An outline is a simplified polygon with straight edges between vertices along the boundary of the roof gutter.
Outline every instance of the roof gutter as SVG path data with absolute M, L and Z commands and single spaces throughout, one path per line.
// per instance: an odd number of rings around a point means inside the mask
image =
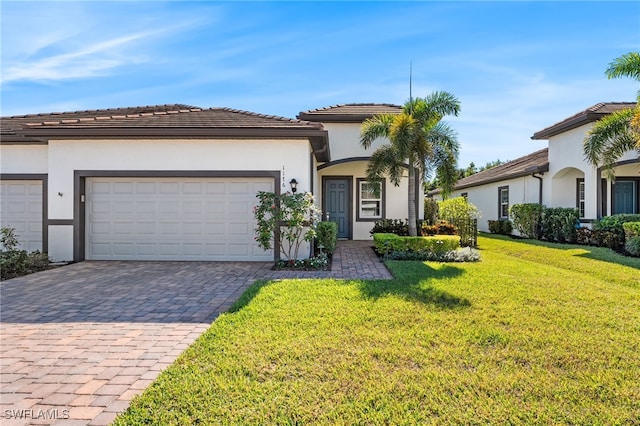
M 539 198 L 538 204 L 541 205 L 543 204 L 543 180 L 542 176 L 544 175 L 544 170 L 543 170 L 538 166 L 534 167 L 532 167 L 525 170 L 527 171 L 531 171 L 531 177 L 538 179 L 539 183 L 539 194 L 538 198 Z

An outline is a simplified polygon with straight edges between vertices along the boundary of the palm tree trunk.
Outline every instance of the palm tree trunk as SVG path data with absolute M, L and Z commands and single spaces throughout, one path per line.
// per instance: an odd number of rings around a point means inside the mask
M 415 178 L 416 170 L 414 166 L 410 164 L 409 168 L 408 185 L 408 227 L 410 236 L 417 236 L 417 228 L 416 224 L 417 220 L 416 215 L 416 205 L 415 192 L 416 188 L 415 184 L 416 182 Z

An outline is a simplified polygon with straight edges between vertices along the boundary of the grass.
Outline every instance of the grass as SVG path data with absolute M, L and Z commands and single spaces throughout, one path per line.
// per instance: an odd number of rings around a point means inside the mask
M 428 262 L 388 262 L 394 281 L 288 280 L 256 283 L 230 312 L 218 317 L 209 330 L 117 418 L 115 424 L 440 424 L 640 424 L 640 259 L 624 259 L 601 249 L 554 245 L 496 237 L 481 237 L 482 262 L 463 264 L 443 264 Z

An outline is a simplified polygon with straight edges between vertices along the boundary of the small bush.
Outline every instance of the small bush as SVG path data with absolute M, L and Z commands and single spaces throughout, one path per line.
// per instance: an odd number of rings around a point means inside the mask
M 575 208 L 544 208 L 541 221 L 542 229 L 542 238 L 551 242 L 568 243 L 575 243 L 577 240 L 577 234 L 576 230 L 579 225 L 579 211 Z
M 628 222 L 640 222 L 640 215 L 624 214 L 619 214 L 617 215 L 607 216 L 602 218 L 594 224 L 593 230 L 594 229 L 596 245 L 603 247 L 607 247 L 618 252 L 623 252 L 625 241 L 625 233 L 623 225 Z
M 640 257 L 640 236 L 633 236 L 626 241 L 624 246 L 626 251 L 633 256 L 638 257 Z
M 591 228 L 581 227 L 576 230 L 576 243 L 582 245 L 596 245 L 594 237 L 594 232 Z
M 389 233 L 401 236 L 405 236 L 408 235 L 408 224 L 404 221 L 400 219 L 384 219 L 375 222 L 373 227 L 370 232 L 372 235 L 378 233 Z
M 624 232 L 625 232 L 625 237 L 628 239 L 636 236 L 640 236 L 640 222 L 626 222 L 622 224 Z
M 4 280 L 21 276 L 48 269 L 50 261 L 46 254 L 36 251 L 29 253 L 25 250 L 20 250 L 18 236 L 15 232 L 15 229 L 10 227 L 2 227 L 0 230 L 0 242 L 2 245 L 0 252 L 0 279 Z
M 461 245 L 466 246 L 475 246 L 477 241 L 477 220 L 481 215 L 477 207 L 471 203 L 464 197 L 455 197 L 439 202 L 438 206 L 440 219 L 446 220 L 450 223 L 456 226 L 457 233 L 460 237 Z
M 385 254 L 394 251 L 409 251 L 418 252 L 427 251 L 435 253 L 442 253 L 448 251 L 455 250 L 460 247 L 460 240 L 458 236 L 447 235 L 439 236 L 415 237 L 403 237 L 387 233 L 379 233 L 373 235 L 374 241 L 374 245 L 378 253 Z
M 423 224 L 422 229 L 422 236 L 445 235 L 456 235 L 457 231 L 456 226 L 445 221 L 440 220 L 436 223 L 432 225 Z
M 488 226 L 490 232 L 496 234 L 511 235 L 513 228 L 511 221 L 507 220 L 488 220 Z
M 337 242 L 337 234 L 338 230 L 337 223 L 330 221 L 322 221 L 317 224 L 316 234 L 317 242 L 318 246 L 322 246 L 325 253 L 331 254 L 334 252 Z
M 525 204 L 516 204 L 510 207 L 510 215 L 512 219 L 514 227 L 522 237 L 533 239 L 539 239 L 541 235 L 541 219 L 545 208 L 543 205 L 532 203 L 527 203 Z

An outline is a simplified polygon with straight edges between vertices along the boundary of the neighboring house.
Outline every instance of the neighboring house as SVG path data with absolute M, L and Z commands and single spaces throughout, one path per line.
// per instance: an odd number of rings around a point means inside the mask
M 636 151 L 630 151 L 621 158 L 614 169 L 616 177 L 615 182 L 605 178 L 600 168 L 591 165 L 584 159 L 583 141 L 588 131 L 598 119 L 617 110 L 633 107 L 636 103 L 600 103 L 551 126 L 537 132 L 531 138 L 535 140 L 548 140 L 548 147 L 504 164 L 459 180 L 451 196 L 464 196 L 481 210 L 482 218 L 478 223 L 479 230 L 488 231 L 487 220 L 508 219 L 509 207 L 515 204 L 528 203 L 539 203 L 551 207 L 573 207 L 578 208 L 582 223 L 589 223 L 597 219 L 611 214 L 640 212 L 640 159 Z M 439 197 L 440 191 L 435 189 L 429 195 Z
M 255 242 L 253 209 L 258 191 L 287 192 L 292 178 L 298 182 L 298 191 L 312 192 L 328 218 L 339 223 L 340 238 L 368 239 L 374 219 L 407 217 L 406 182 L 398 188 L 384 181 L 379 197 L 365 179 L 367 158 L 380 141 L 368 152 L 360 147 L 359 136 L 361 121 L 380 112 L 400 112 L 400 106 L 371 104 L 337 106 L 300 113 L 298 120 L 222 108 L 203 109 L 184 105 L 167 105 L 5 117 L 1 118 L 0 149 L 1 223 L 16 228 L 25 249 L 47 251 L 54 260 L 239 260 L 270 261 L 277 257 L 278 250 L 263 251 Z

